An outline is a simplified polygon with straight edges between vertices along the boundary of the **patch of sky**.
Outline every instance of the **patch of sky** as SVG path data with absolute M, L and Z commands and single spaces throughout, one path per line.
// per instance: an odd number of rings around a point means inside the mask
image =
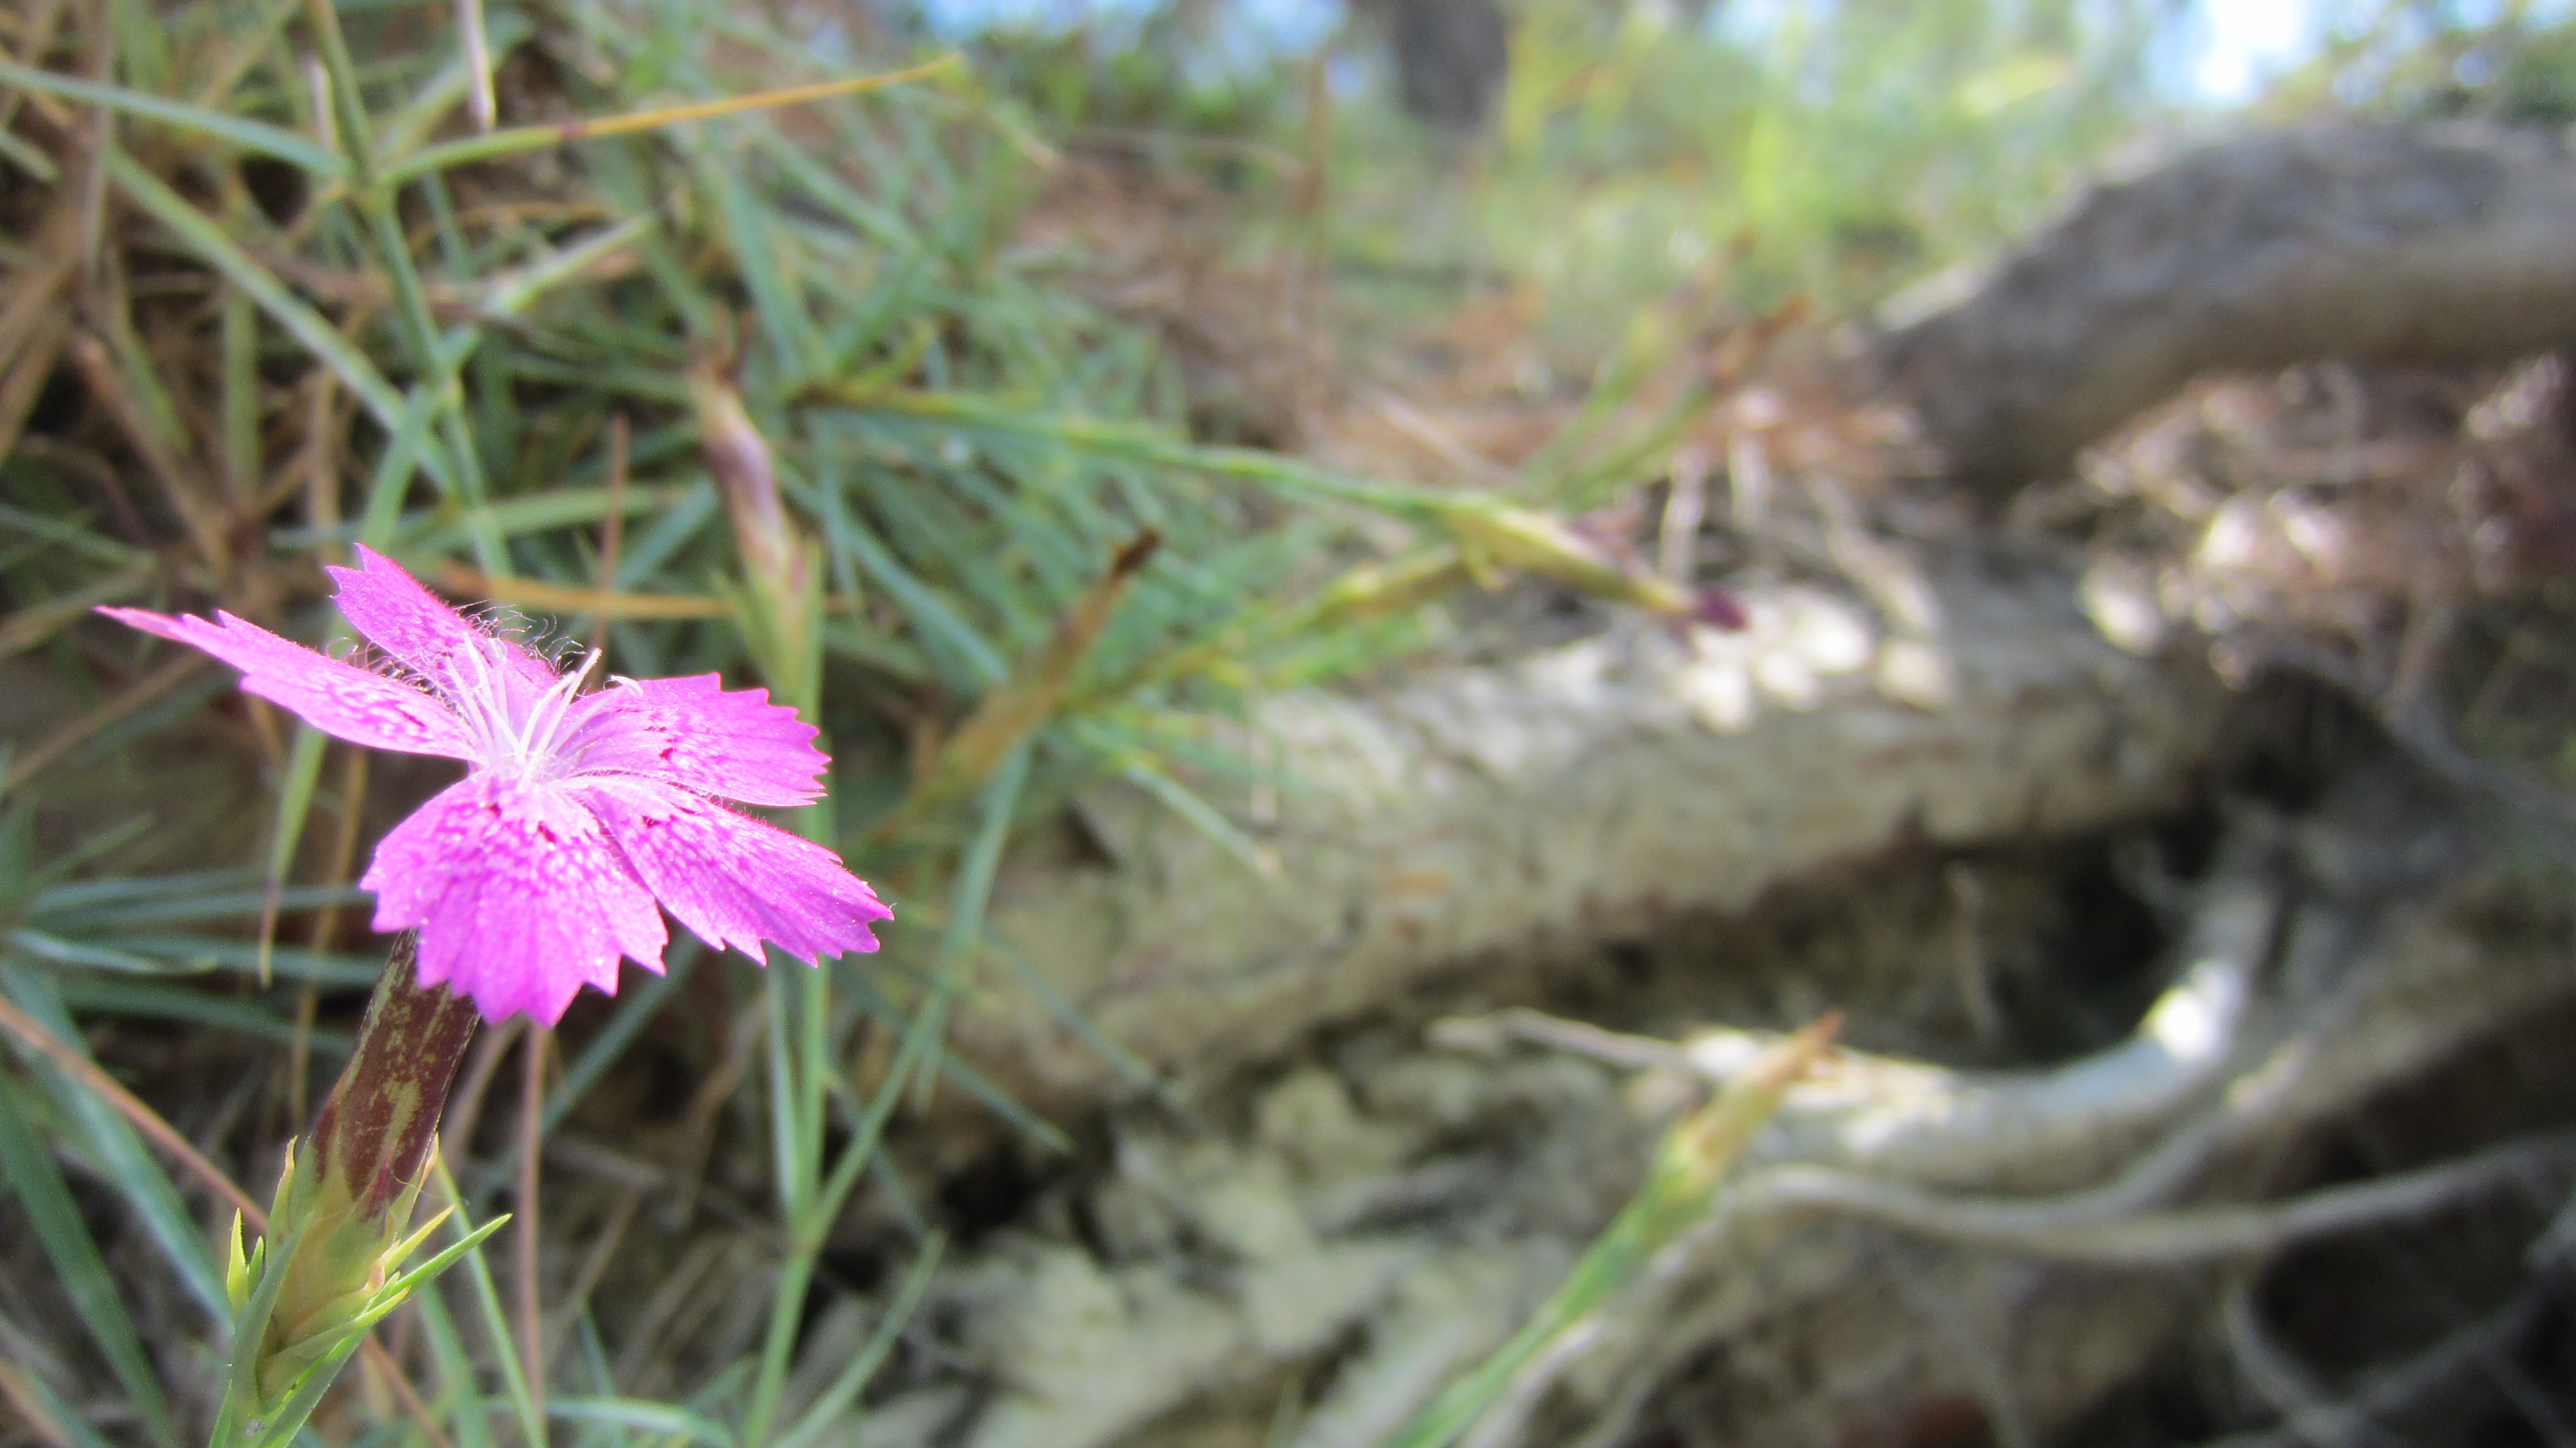
M 1080 28 L 1116 30 L 1141 23 L 1161 8 L 1165 0 L 924 0 L 923 13 L 932 33 L 948 43 L 963 42 L 988 31 L 1011 30 L 1060 33 Z M 1341 0 L 1225 0 L 1222 18 L 1214 28 L 1222 50 L 1249 58 L 1308 55 L 1341 26 L 1347 10 Z
M 2156 87 L 2173 102 L 2221 108 L 2245 104 L 2279 76 L 2314 57 L 2333 35 L 2379 7 L 2359 0 L 2191 0 L 2155 44 Z M 1221 0 L 1222 17 L 1208 30 L 1209 54 L 1195 57 L 1201 66 L 1248 70 L 1279 59 L 1309 56 L 1343 26 L 1349 13 L 1345 0 Z M 996 29 L 1058 33 L 1086 27 L 1113 39 L 1121 30 L 1140 25 L 1170 0 L 923 0 L 922 14 L 934 36 L 955 44 Z M 1714 31 L 1754 49 L 1770 49 L 1834 22 L 1837 0 L 1728 0 L 1705 8 Z M 2528 24 L 2553 23 L 2576 10 L 2576 0 L 2454 0 L 2437 8 L 2446 26 L 2478 27 L 2518 12 Z
M 2453 0 L 2437 5 L 2385 5 L 2356 0 L 2198 0 L 2184 20 L 2178 49 L 2185 60 L 2176 97 L 2222 108 L 2252 100 L 2274 79 L 2316 57 L 2328 43 L 2378 28 L 2375 48 L 2384 55 L 2397 55 L 2444 32 L 2473 32 L 2511 23 L 2533 30 L 2563 24 L 2576 14 L 2576 0 Z M 2379 77 L 2366 61 L 2341 78 L 2346 103 L 2364 104 Z M 2465 86 L 2485 83 L 2494 56 L 2474 49 L 2461 57 L 2458 79 Z
M 2183 17 L 2166 72 L 2167 89 L 2179 99 L 2223 108 L 2252 100 L 2270 81 L 2315 55 L 2326 39 L 2331 17 L 2329 0 L 2200 0 Z

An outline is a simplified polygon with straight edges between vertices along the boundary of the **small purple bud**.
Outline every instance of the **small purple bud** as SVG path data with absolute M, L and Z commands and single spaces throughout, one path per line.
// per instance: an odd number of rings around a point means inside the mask
M 1749 615 L 1740 600 L 1728 590 L 1719 586 L 1711 585 L 1700 589 L 1693 599 L 1692 616 L 1696 622 L 1730 632 L 1740 632 L 1750 626 Z

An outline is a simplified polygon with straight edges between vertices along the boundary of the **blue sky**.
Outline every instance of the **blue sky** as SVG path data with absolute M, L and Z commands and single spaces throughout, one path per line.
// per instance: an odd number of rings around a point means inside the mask
M 2185 46 L 2186 62 L 2185 86 L 2190 94 L 2209 103 L 2225 104 L 2249 99 L 2267 77 L 2297 63 L 2317 49 L 2324 21 L 2322 0 L 2200 0 L 2189 23 L 2199 31 Z
M 2328 0 L 2197 0 L 2186 23 L 2190 30 L 2180 40 L 2181 70 L 2177 85 L 2190 98 L 2221 105 L 2248 99 L 2266 78 L 2310 55 L 2320 40 Z M 1151 8 L 1155 0 L 927 0 L 934 29 L 957 39 L 994 24 L 1047 26 L 1137 13 Z M 1259 39 L 1292 51 L 1311 46 L 1338 21 L 1341 0 L 1236 0 L 1235 13 Z M 1729 7 L 1736 22 L 1759 25 L 1761 15 L 1815 0 L 1735 0 Z

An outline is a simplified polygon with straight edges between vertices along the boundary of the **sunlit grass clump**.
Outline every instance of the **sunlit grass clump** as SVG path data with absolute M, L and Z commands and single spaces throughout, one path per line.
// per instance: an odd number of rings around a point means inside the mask
M 767 1006 L 766 1064 L 734 1088 L 767 1126 L 780 1227 L 768 1325 L 751 1358 L 682 1407 L 634 1403 L 541 1316 L 600 1346 L 581 1301 L 538 1301 L 533 1150 L 692 974 L 684 948 L 568 1036 L 561 1063 L 532 1029 L 516 1159 L 522 1271 L 505 1287 L 483 1251 L 466 1256 L 454 1302 L 432 1290 L 332 1424 L 471 1447 L 569 1419 L 605 1435 L 805 1442 L 850 1408 L 891 1339 L 780 1418 L 818 1252 L 898 1102 L 948 1076 L 1043 1130 L 938 1048 L 946 1005 L 988 966 L 978 926 L 1004 842 L 1082 781 L 1121 775 L 1258 860 L 1209 792 L 1232 787 L 1206 726 L 1251 683 L 1292 684 L 1381 657 L 1407 639 L 1407 611 L 1338 606 L 1354 518 L 1387 507 L 1433 522 L 1463 506 L 1187 442 L 1180 383 L 1152 342 L 1026 272 L 1007 242 L 1055 158 L 951 56 L 818 54 L 749 16 L 693 7 L 484 7 L 461 32 L 446 6 L 146 5 L 23 6 L 0 35 L 0 217 L 0 454 L 5 454 L 6 854 L 0 865 L 12 1063 L 0 1072 L 0 1161 L 46 1271 L 8 1294 L 8 1399 L 55 1441 L 194 1439 L 209 1424 L 246 1268 L 224 1269 L 213 1222 L 258 1199 L 347 1037 L 333 1028 L 378 969 L 355 880 L 365 846 L 440 781 L 380 763 L 231 690 L 232 672 L 93 617 L 102 604 L 233 615 L 307 645 L 348 652 L 320 567 L 372 549 L 466 601 L 496 600 L 500 632 L 602 652 L 604 677 L 724 673 L 822 725 L 836 761 L 831 800 L 787 821 L 869 870 L 908 923 L 877 962 L 715 979 L 699 996 Z M 151 1039 L 171 1021 L 182 1071 L 215 1040 L 260 1041 L 262 1109 L 177 1130 L 90 1061 L 94 1039 Z M 470 1218 L 512 1174 L 459 1159 Z M 900 1043 L 864 1083 L 844 1069 L 866 1032 Z
M 471 1448 L 574 1431 L 587 1443 L 811 1444 L 846 1420 L 921 1294 L 939 1246 L 879 1148 L 898 1107 L 947 1084 L 1044 1142 L 1064 1138 L 941 1046 L 948 1011 L 969 991 L 1026 988 L 1133 1077 L 1152 1077 L 981 931 L 1005 845 L 1091 782 L 1125 780 L 1262 872 L 1276 867 L 1230 806 L 1252 773 L 1217 724 L 1255 695 L 1345 674 L 1415 648 L 1425 601 L 1516 568 L 1667 614 L 1698 605 L 1539 514 L 1475 491 L 1391 485 L 1189 438 L 1190 386 L 1152 336 L 1079 300 L 1011 239 L 1061 160 L 960 58 L 774 29 L 751 9 L 603 4 L 106 3 L 23 6 L 0 21 L 0 510 L 0 698 L 8 741 L 0 772 L 0 1167 L 25 1234 L 0 1243 L 0 1392 L 48 1444 L 284 1439 L 309 1411 L 328 1439 Z M 375 668 L 330 600 L 326 566 L 401 569 L 479 610 L 476 636 L 556 680 L 536 706 L 568 714 L 605 682 L 718 676 L 829 749 L 828 793 L 774 819 L 864 873 L 903 921 L 876 956 L 836 955 L 850 931 L 790 941 L 823 963 L 768 972 L 705 969 L 690 938 L 550 1030 L 569 989 L 521 998 L 424 915 L 426 970 L 509 1020 L 462 1061 L 444 1144 L 399 1173 L 436 1230 L 406 1239 L 410 1211 L 353 1214 L 319 1277 L 282 1267 L 332 1187 L 310 1140 L 259 1248 L 260 1204 L 352 1041 L 352 1010 L 387 958 L 365 935 L 394 896 L 355 887 L 390 828 L 454 776 L 334 740 L 278 690 L 98 615 L 103 608 L 189 643 L 212 615 Z M 591 1302 L 636 1211 L 631 1200 L 577 1264 L 545 1261 L 539 1148 L 684 999 L 692 1160 L 720 1130 L 766 1161 L 754 1327 L 741 1354 L 638 1394 Z M 834 1224 L 867 1179 L 921 1229 L 868 1348 L 844 1364 L 797 1363 Z M 814 796 L 734 780 L 706 793 L 781 807 Z M 537 727 L 505 690 L 489 695 L 522 745 Z M 486 1094 L 517 1101 L 516 1121 L 484 1123 Z M 356 1361 L 337 1396 L 308 1368 Z M 515 1043 L 520 1086 L 492 1086 Z

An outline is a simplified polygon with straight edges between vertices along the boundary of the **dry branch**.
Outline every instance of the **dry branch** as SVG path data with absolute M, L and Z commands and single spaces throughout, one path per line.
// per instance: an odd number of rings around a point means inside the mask
M 1005 872 L 994 921 L 1098 1027 L 1160 1068 L 1193 1080 L 1278 1054 L 1319 1026 L 1374 1009 L 1428 977 L 1478 959 L 1532 959 L 1555 947 L 1629 935 L 1686 912 L 1740 910 L 1773 888 L 1902 847 L 2086 831 L 2174 804 L 2190 789 L 2217 736 L 2220 692 L 2197 653 L 2140 659 L 2107 644 L 2074 604 L 2071 581 L 2046 569 L 1954 556 L 1925 569 L 1936 618 L 1928 635 L 1889 627 L 1853 599 L 1799 587 L 1750 596 L 1751 630 L 1735 635 L 1624 628 L 1503 665 L 1449 669 L 1375 693 L 1277 698 L 1257 716 L 1282 773 L 1276 820 L 1251 822 L 1284 865 L 1274 880 L 1140 796 L 1096 795 L 1083 814 L 1114 861 L 1108 869 L 1070 869 L 1026 859 Z M 1045 1104 L 1096 1097 L 1116 1080 L 1079 1036 L 1020 991 L 998 992 L 958 1021 L 957 1050 Z
M 2576 341 L 2576 158 L 2558 134 L 2463 123 L 2407 127 L 2355 125 L 2294 128 L 2202 149 L 2135 178 L 2102 186 L 1995 269 L 1959 303 L 1896 331 L 1877 348 L 1875 362 L 1913 404 L 1958 477 L 1999 495 L 2064 471 L 2079 450 L 2203 372 L 2276 368 L 2307 360 L 2429 364 L 2508 361 Z
M 1843 1051 L 1791 1094 L 1755 1168 L 1699 1236 L 1549 1357 L 1466 1442 L 1626 1444 L 1658 1401 L 1729 1442 L 1900 1441 L 1910 1414 L 1967 1403 L 2000 1432 L 2050 1434 L 2206 1316 L 2230 1267 L 2299 1245 L 2568 1180 L 2570 1139 L 2545 1133 L 2471 1148 L 2376 1178 L 2265 1197 L 2251 1190 L 2286 1146 L 2576 991 L 2563 970 L 2563 909 L 2426 797 L 2420 774 L 2393 764 L 2352 777 L 2310 817 L 2240 817 L 2171 956 L 2167 990 L 2128 1039 L 2053 1068 L 1977 1073 Z M 1286 1440 L 1303 1448 L 1368 1448 L 1520 1319 L 1634 1184 L 1657 1079 L 1737 1071 L 1760 1038 L 1725 1030 L 1658 1043 L 1517 1012 L 1441 1025 L 1425 1050 L 1334 1072 L 1310 1066 L 1247 1091 L 1247 1127 L 1181 1122 L 1150 1108 L 1112 1114 L 1112 1162 L 1072 1187 L 1095 1231 L 1084 1239 L 1018 1226 L 969 1255 L 944 1293 L 975 1381 L 923 1381 L 869 1418 L 871 1443 L 1064 1448 L 1197 1441 L 1179 1428 L 1145 1429 L 1193 1401 L 1272 1402 L 1267 1383 L 1307 1381 L 1320 1354 L 1339 1365 Z M 1938 942 L 1925 942 L 1923 969 L 1945 969 Z M 1481 1131 L 1507 1145 L 1459 1149 Z

